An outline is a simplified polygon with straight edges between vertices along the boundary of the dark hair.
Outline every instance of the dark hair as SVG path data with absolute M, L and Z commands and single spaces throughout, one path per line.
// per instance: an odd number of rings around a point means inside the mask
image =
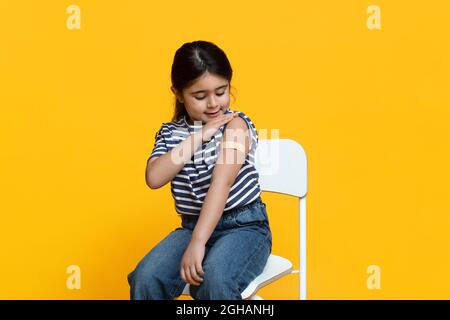
M 223 77 L 228 80 L 231 87 L 232 71 L 230 63 L 224 51 L 212 42 L 204 41 L 200 41 L 191 42 L 185 43 L 176 51 L 172 65 L 171 76 L 172 86 L 181 94 L 182 90 L 190 85 L 198 78 L 206 72 Z M 175 109 L 172 121 L 175 121 L 186 115 L 187 117 L 187 112 L 184 104 L 175 97 Z

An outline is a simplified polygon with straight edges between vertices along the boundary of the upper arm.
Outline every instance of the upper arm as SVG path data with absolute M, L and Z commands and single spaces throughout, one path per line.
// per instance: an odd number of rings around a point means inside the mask
M 212 181 L 225 183 L 231 186 L 234 182 L 240 169 L 245 161 L 250 147 L 250 136 L 247 124 L 242 118 L 236 117 L 226 125 L 220 146 L 219 153 L 212 176 Z M 237 148 L 233 148 L 234 145 Z

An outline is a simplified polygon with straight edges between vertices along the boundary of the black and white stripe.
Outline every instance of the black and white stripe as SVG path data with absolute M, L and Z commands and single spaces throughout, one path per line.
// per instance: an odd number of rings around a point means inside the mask
M 210 141 L 204 143 L 171 182 L 171 187 L 172 195 L 175 201 L 176 211 L 180 214 L 195 215 L 199 215 L 211 182 L 211 177 L 218 154 L 219 148 L 226 125 L 224 125 L 214 134 Z M 261 189 L 258 181 L 259 177 L 258 173 L 254 165 L 255 153 L 258 140 L 258 136 L 256 128 L 252 121 L 242 112 L 237 112 L 240 117 L 244 119 L 250 129 L 251 143 L 249 152 L 230 190 L 224 211 L 226 211 L 246 205 L 256 199 L 261 193 Z M 150 158 L 161 156 L 169 151 L 183 141 L 191 134 L 200 129 L 200 126 L 190 125 L 185 117 L 176 121 L 164 123 L 155 135 L 155 143 Z M 233 111 L 229 109 L 224 113 L 229 113 Z

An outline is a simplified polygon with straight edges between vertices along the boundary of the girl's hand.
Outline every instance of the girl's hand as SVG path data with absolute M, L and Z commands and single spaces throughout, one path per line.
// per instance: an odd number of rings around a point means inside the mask
M 191 241 L 186 249 L 181 261 L 181 266 L 180 275 L 184 282 L 194 285 L 199 286 L 203 280 L 204 272 L 202 266 L 202 262 L 204 257 L 205 251 L 205 244 L 194 240 Z
M 234 118 L 240 115 L 237 114 L 239 113 L 231 112 L 233 113 L 224 114 L 220 115 L 212 120 L 206 123 L 202 128 L 202 141 L 204 142 L 209 141 L 217 130 L 222 126 L 230 121 Z

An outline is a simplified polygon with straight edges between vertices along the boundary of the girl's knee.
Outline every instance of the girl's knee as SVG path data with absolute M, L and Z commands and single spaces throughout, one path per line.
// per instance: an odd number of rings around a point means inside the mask
M 208 276 L 205 272 L 204 280 L 200 286 L 190 286 L 191 295 L 194 299 L 199 300 L 237 300 L 242 299 L 241 294 L 237 285 L 234 280 L 217 273 L 212 272 Z
M 162 286 L 161 282 L 154 272 L 153 268 L 144 268 L 139 266 L 128 275 L 128 281 L 130 285 L 130 298 L 133 300 L 143 300 L 164 299 L 164 296 L 159 292 L 159 288 Z
M 127 275 L 127 280 L 130 286 L 132 286 L 134 282 L 134 278 L 136 271 L 137 270 L 134 270 Z

